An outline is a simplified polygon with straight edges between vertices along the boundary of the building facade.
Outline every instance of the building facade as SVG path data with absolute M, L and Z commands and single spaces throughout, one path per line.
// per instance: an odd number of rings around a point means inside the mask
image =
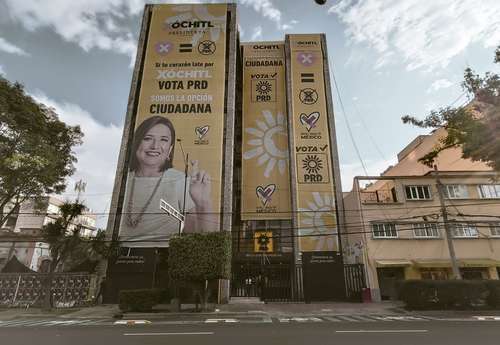
M 1 239 L 0 258 L 0 268 L 9 261 L 12 256 L 16 256 L 19 261 L 32 270 L 36 271 L 40 270 L 44 261 L 50 260 L 49 249 L 49 245 L 43 242 L 40 233 L 43 226 L 55 220 L 59 213 L 59 208 L 63 201 L 55 197 L 45 197 L 38 201 L 28 200 L 20 205 L 2 225 L 0 235 Z M 78 225 L 81 229 L 81 235 L 85 237 L 91 237 L 95 236 L 97 230 L 96 225 L 96 215 L 88 211 L 81 215 L 74 221 L 74 226 Z M 6 211 L 11 207 L 6 206 Z
M 374 300 L 397 298 L 396 284 L 401 279 L 452 279 L 452 263 L 444 225 L 449 227 L 458 265 L 463 279 L 498 279 L 500 268 L 500 188 L 497 175 L 485 164 L 462 159 L 460 150 L 448 150 L 441 153 L 437 160 L 438 172 L 418 162 L 418 158 L 428 152 L 444 133 L 440 130 L 427 136 L 420 136 L 398 155 L 399 162 L 380 176 L 364 176 L 354 178 L 353 190 L 344 196 L 346 227 L 344 246 L 344 256 L 347 263 L 364 263 L 367 283 Z M 447 216 L 447 222 L 443 217 L 444 212 Z
M 158 256 L 168 252 L 169 239 L 182 233 L 218 231 L 231 231 L 233 238 L 233 276 L 230 282 L 223 282 L 227 292 L 223 300 L 231 297 L 262 297 L 264 283 L 277 276 L 281 277 L 275 285 L 283 286 L 287 298 L 300 298 L 301 275 L 295 270 L 302 265 L 302 253 L 324 253 L 338 264 L 342 263 L 338 234 L 343 218 L 338 159 L 329 74 L 328 55 L 325 36 L 321 34 L 286 35 L 280 42 L 239 42 L 235 4 L 198 4 L 185 6 L 146 5 L 125 124 L 107 230 L 109 238 L 120 243 L 122 255 L 108 266 L 107 273 L 115 298 L 120 289 L 158 286 L 162 281 L 164 267 L 155 264 Z M 336 277 L 336 283 L 343 286 L 343 275 Z

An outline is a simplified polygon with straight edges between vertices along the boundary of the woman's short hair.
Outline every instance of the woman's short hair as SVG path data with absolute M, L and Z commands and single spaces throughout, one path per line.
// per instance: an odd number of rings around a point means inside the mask
M 160 171 L 165 171 L 172 167 L 173 160 L 175 148 L 175 130 L 172 123 L 168 118 L 159 116 L 153 116 L 143 121 L 135 131 L 132 146 L 131 153 L 131 157 L 129 167 L 129 171 L 135 171 L 139 168 L 139 164 L 138 160 L 136 156 L 137 151 L 142 141 L 146 135 L 148 131 L 156 125 L 162 124 L 168 127 L 171 133 L 171 151 L 169 156 L 166 160 L 160 167 Z

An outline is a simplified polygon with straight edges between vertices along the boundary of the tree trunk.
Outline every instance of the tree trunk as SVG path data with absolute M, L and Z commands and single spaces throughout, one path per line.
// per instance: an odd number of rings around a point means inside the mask
M 44 282 L 43 288 L 45 293 L 43 307 L 44 310 L 49 311 L 53 308 L 53 298 L 51 289 L 52 287 L 52 282 L 54 275 L 55 268 L 56 268 L 58 264 L 58 260 L 53 260 L 50 264 L 48 273 Z

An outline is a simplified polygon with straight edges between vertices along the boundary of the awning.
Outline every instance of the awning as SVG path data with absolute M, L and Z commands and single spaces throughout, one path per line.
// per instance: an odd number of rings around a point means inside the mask
M 415 259 L 417 260 L 413 260 L 415 264 L 415 266 L 419 267 L 434 268 L 447 267 L 451 267 L 451 262 L 450 260 L 438 259 Z
M 375 262 L 377 267 L 399 267 L 410 266 L 412 265 L 411 261 L 407 260 L 400 260 L 397 259 L 393 260 L 376 260 Z
M 491 267 L 500 266 L 500 261 L 491 259 L 461 259 L 459 260 L 458 260 L 460 268 L 461 267 Z
M 457 260 L 459 267 L 489 267 L 500 266 L 500 261 L 495 260 L 491 259 L 485 259 L 461 259 Z M 417 267 L 437 268 L 442 267 L 451 267 L 451 259 L 417 259 L 413 261 Z

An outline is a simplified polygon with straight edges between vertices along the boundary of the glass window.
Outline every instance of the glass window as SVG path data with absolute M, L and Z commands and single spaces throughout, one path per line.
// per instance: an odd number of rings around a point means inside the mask
M 490 225 L 491 236 L 496 237 L 500 237 L 500 223 L 494 223 Z
M 423 268 L 420 270 L 422 279 L 431 280 L 444 280 L 448 279 L 448 270 L 443 268 Z
M 407 200 L 426 200 L 431 199 L 430 185 L 417 185 L 415 186 L 405 186 Z
M 462 199 L 467 198 L 469 197 L 468 192 L 467 186 L 465 185 L 444 185 L 443 188 L 444 194 L 446 198 L 451 199 Z
M 456 224 L 452 224 L 452 231 L 453 237 L 460 238 L 469 238 L 478 237 L 478 232 L 477 228 L 474 224 L 460 223 L 454 223 Z
M 380 223 L 376 224 L 372 224 L 373 234 L 374 238 L 397 238 L 397 236 L 396 225 L 392 223 Z
M 478 185 L 478 189 L 480 197 L 481 198 L 489 199 L 496 198 L 500 198 L 500 184 L 492 184 L 490 185 Z
M 435 238 L 439 237 L 439 233 L 437 224 L 435 223 L 416 223 L 414 224 L 413 225 L 414 237 L 419 238 Z

